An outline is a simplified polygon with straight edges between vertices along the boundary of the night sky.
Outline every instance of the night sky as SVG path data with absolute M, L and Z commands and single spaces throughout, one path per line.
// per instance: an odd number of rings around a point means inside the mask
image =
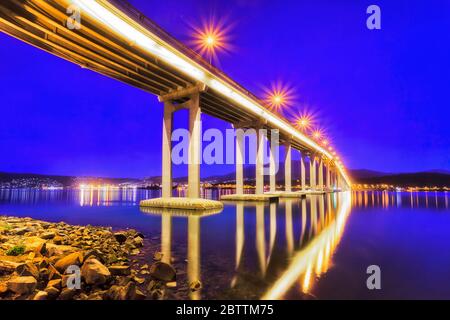
M 200 24 L 201 19 L 213 14 L 218 18 L 226 17 L 234 26 L 232 36 L 233 52 L 220 55 L 220 67 L 234 79 L 259 96 L 262 88 L 277 80 L 287 81 L 296 88 L 298 109 L 313 109 L 348 168 L 361 168 L 390 172 L 410 172 L 437 169 L 450 170 L 450 97 L 450 1 L 309 1 L 229 0 L 225 1 L 185 0 L 132 0 L 131 3 L 177 38 L 185 42 L 189 40 L 189 24 Z M 60 59 L 4 34 L 0 34 L 0 83 L 1 105 L 0 128 L 0 171 L 74 175 L 87 175 L 117 177 L 142 177 L 160 174 L 162 109 L 155 96 Z M 382 29 L 373 31 L 366 29 L 366 7 L 371 4 L 380 5 L 382 12 Z M 231 172 L 232 166 L 202 166 L 202 175 Z M 207 127 L 230 127 L 220 121 L 205 117 Z M 178 114 L 175 123 L 177 127 L 187 125 L 186 114 Z M 175 168 L 175 175 L 186 175 L 186 167 Z

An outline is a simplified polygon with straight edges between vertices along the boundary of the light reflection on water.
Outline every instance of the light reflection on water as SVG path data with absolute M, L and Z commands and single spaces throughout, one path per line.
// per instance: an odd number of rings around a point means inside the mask
M 177 270 L 182 269 L 187 276 L 179 278 L 189 284 L 201 281 L 203 290 L 187 293 L 177 298 L 204 299 L 262 299 L 341 298 L 426 298 L 431 297 L 450 298 L 450 289 L 439 280 L 450 276 L 450 255 L 423 256 L 420 250 L 410 250 L 413 246 L 447 247 L 450 241 L 446 231 L 450 226 L 450 216 L 435 217 L 432 212 L 448 212 L 448 194 L 441 192 L 353 192 L 328 194 L 324 196 L 309 196 L 305 199 L 281 199 L 277 202 L 268 203 L 226 202 L 222 212 L 209 211 L 192 213 L 180 211 L 140 209 L 138 205 L 140 200 L 159 196 L 159 191 L 132 189 L 104 189 L 76 190 L 0 190 L 0 214 L 26 216 L 44 220 L 83 224 L 104 225 L 116 228 L 136 228 L 150 237 L 161 236 L 157 241 L 165 262 L 177 261 Z M 385 284 L 383 293 L 373 293 L 365 288 L 365 268 L 372 263 L 380 264 L 393 288 Z M 392 266 L 418 264 L 413 269 L 422 271 L 427 283 L 422 283 L 420 276 L 406 285 L 400 272 L 391 273 Z M 203 190 L 203 197 L 217 198 L 221 190 Z M 428 236 L 440 234 L 444 234 L 438 240 Z M 428 287 L 433 288 L 433 293 L 423 292 Z M 183 195 L 183 190 L 174 190 L 175 194 Z M 425 228 L 421 233 L 415 233 L 418 227 Z M 436 264 L 447 266 L 435 270 Z M 397 229 L 391 234 L 391 227 Z M 384 212 L 393 213 L 386 216 Z

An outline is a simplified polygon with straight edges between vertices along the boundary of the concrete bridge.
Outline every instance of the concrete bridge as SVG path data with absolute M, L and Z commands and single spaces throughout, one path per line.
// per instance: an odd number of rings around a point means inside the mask
M 10 35 L 48 52 L 79 65 L 126 83 L 156 95 L 164 106 L 162 153 L 162 196 L 157 205 L 179 207 L 181 202 L 172 201 L 172 182 L 171 139 L 173 114 L 181 109 L 189 109 L 189 130 L 188 203 L 181 204 L 181 209 L 187 209 L 192 203 L 192 209 L 203 203 L 195 201 L 200 198 L 200 164 L 201 114 L 205 113 L 233 124 L 235 128 L 245 128 L 278 130 L 281 143 L 285 145 L 285 193 L 276 193 L 275 173 L 270 175 L 270 195 L 264 193 L 263 155 L 266 145 L 264 135 L 257 130 L 256 189 L 254 199 L 296 195 L 292 193 L 291 156 L 293 149 L 301 153 L 301 190 L 311 192 L 337 190 L 347 190 L 351 183 L 343 165 L 329 150 L 308 137 L 279 115 L 269 111 L 263 102 L 216 68 L 207 63 L 203 58 L 179 42 L 126 2 L 119 0 L 9 0 L 0 2 L 0 30 Z M 242 136 L 238 135 L 236 139 L 236 196 L 227 198 L 242 199 L 252 199 L 244 195 L 242 157 L 243 145 Z M 67 23 L 71 6 L 79 7 L 81 16 L 81 29 L 69 29 Z M 307 186 L 306 175 L 308 162 L 310 179 Z M 211 202 L 205 207 L 218 205 Z M 274 163 L 269 161 L 273 169 Z

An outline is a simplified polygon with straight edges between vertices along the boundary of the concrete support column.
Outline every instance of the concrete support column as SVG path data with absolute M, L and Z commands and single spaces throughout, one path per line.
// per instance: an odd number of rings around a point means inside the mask
M 304 159 L 303 151 L 300 156 L 300 167 L 301 183 L 301 187 L 303 191 L 306 189 L 306 173 Z
M 172 146 L 171 139 L 173 124 L 173 113 L 174 109 L 172 104 L 169 102 L 164 102 L 164 111 L 162 139 L 162 197 L 168 198 L 172 196 L 172 161 L 171 157 L 172 151 Z
M 200 165 L 201 143 L 201 117 L 200 100 L 200 96 L 198 93 L 192 95 L 191 98 L 189 110 L 189 153 L 188 176 L 188 198 L 200 198 Z
M 330 168 L 330 163 L 328 162 L 325 167 L 326 173 L 326 185 L 327 189 L 331 190 L 331 185 Z
M 242 130 L 237 130 L 236 135 L 236 194 L 242 194 L 244 193 L 243 182 L 243 166 L 244 158 L 243 160 L 244 154 L 244 140 L 243 142 L 244 131 Z
M 310 189 L 313 190 L 316 188 L 316 170 L 315 159 L 315 155 L 310 155 Z
M 291 143 L 286 141 L 285 146 L 285 191 L 287 192 L 291 192 L 292 190 L 292 181 L 291 168 L 292 158 L 291 153 L 292 155 L 292 150 Z
M 255 194 L 263 194 L 264 192 L 264 150 L 265 138 L 264 131 L 258 128 L 256 129 L 257 151 L 256 168 L 255 185 L 256 187 Z
M 319 190 L 323 190 L 324 186 L 323 171 L 323 160 L 321 156 L 319 158 L 319 165 L 318 182 L 318 186 Z
M 276 169 L 275 156 L 275 152 L 274 148 L 278 148 L 278 144 L 274 145 L 271 140 L 270 147 L 270 165 L 269 169 L 270 175 L 270 192 L 272 193 L 276 192 Z

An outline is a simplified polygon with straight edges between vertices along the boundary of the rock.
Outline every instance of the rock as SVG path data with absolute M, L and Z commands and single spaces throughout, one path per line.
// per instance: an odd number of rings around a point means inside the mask
M 83 265 L 81 269 L 81 273 L 82 277 L 88 285 L 89 284 L 96 285 L 100 285 L 105 283 L 111 278 L 111 274 L 107 267 L 105 266 L 95 258 L 91 258 L 86 260 Z
M 125 243 L 126 239 L 127 241 L 127 237 L 126 233 L 122 232 L 118 232 L 114 233 L 114 236 L 117 242 L 119 242 L 121 244 Z
M 166 286 L 169 288 L 173 288 L 177 286 L 177 282 L 175 281 L 171 282 L 166 283 Z
M 139 284 L 142 284 L 146 281 L 145 280 L 144 278 L 140 278 L 135 276 L 134 278 L 133 276 L 133 281 L 134 281 Z
M 96 249 L 93 249 L 86 252 L 84 258 L 86 261 L 89 257 L 93 257 L 95 258 L 101 262 L 104 263 L 106 262 L 105 257 L 105 255 L 100 250 Z
M 56 262 L 55 267 L 60 273 L 64 273 L 68 267 L 72 265 L 81 266 L 83 262 L 83 253 L 81 252 L 74 252 L 60 259 Z
M 130 266 L 124 266 L 115 265 L 108 267 L 108 268 L 110 272 L 113 276 L 126 276 L 131 274 Z
M 51 264 L 49 264 L 48 267 L 49 273 L 48 280 L 61 279 L 62 277 L 62 276 L 56 268 Z
M 133 244 L 137 247 L 143 247 L 144 243 L 144 242 L 143 238 L 142 238 L 138 236 L 134 238 L 133 239 Z
M 17 263 L 5 260 L 0 260 L 0 274 L 5 273 L 7 274 L 10 273 L 14 272 L 19 264 L 20 263 Z
M 21 295 L 25 294 L 29 294 L 33 292 L 35 289 L 37 285 L 37 281 L 34 277 L 30 276 L 20 277 L 20 276 L 12 279 L 7 282 L 7 286 L 9 290 Z
M 33 300 L 47 300 L 48 298 L 48 293 L 44 291 L 38 291 L 34 297 L 33 296 Z
M 158 252 L 158 251 L 154 253 L 153 258 L 155 261 L 159 261 L 163 258 L 163 254 L 162 252 Z
M 60 300 L 70 300 L 75 296 L 76 292 L 76 290 L 71 289 L 67 288 L 64 288 L 61 292 L 58 298 Z
M 60 236 L 56 235 L 53 239 L 53 243 L 57 245 L 61 245 L 63 242 L 64 238 Z
M 57 235 L 53 232 L 44 232 L 46 233 L 42 233 L 40 236 L 40 238 L 45 239 L 43 240 L 48 240 L 52 239 Z
M 56 288 L 60 290 L 62 287 L 62 280 L 60 279 L 53 279 L 55 280 L 51 280 L 47 283 L 47 287 L 52 287 Z
M 16 273 L 20 276 L 31 276 L 35 278 L 35 279 L 39 279 L 40 274 L 38 268 L 32 263 L 31 262 L 27 263 L 19 264 L 16 268 Z
M 60 294 L 60 290 L 54 287 L 48 287 L 44 290 L 48 295 L 48 300 L 52 300 L 57 299 Z
M 45 256 L 48 252 L 47 247 L 45 242 L 42 243 L 37 246 L 39 247 L 36 247 L 35 252 L 43 256 Z
M 199 280 L 195 280 L 191 282 L 189 286 L 191 291 L 194 292 L 200 290 L 202 288 L 202 284 Z
M 116 300 L 132 300 L 141 299 L 143 294 L 145 299 L 145 295 L 140 291 L 136 288 L 136 284 L 130 281 L 127 285 L 123 286 L 119 286 L 115 285 L 111 287 L 108 291 L 107 295 L 109 299 Z
M 154 300 L 161 300 L 164 296 L 164 291 L 161 289 L 156 289 L 150 292 L 151 299 L 152 298 Z
M 13 229 L 10 231 L 12 234 L 19 235 L 24 235 L 26 233 L 31 231 L 31 229 L 27 227 L 21 227 Z
M 149 271 L 151 276 L 156 279 L 166 282 L 171 282 L 176 280 L 176 272 L 174 268 L 168 264 L 163 262 L 157 262 L 153 264 L 152 265 Z

